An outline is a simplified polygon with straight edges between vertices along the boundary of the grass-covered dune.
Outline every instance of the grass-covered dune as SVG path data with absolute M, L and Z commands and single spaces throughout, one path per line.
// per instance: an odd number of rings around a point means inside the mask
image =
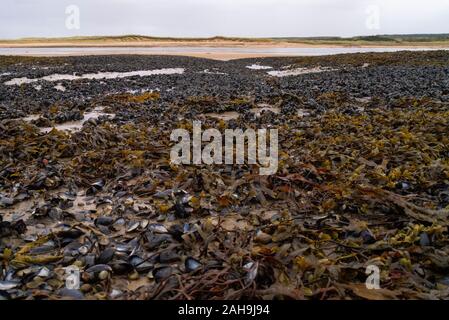
M 84 36 L 53 38 L 26 38 L 11 40 L 0 40 L 0 46 L 24 46 L 28 45 L 41 46 L 56 46 L 79 45 L 93 46 L 102 45 L 132 45 L 141 46 L 159 44 L 157 43 L 196 44 L 254 44 L 275 45 L 284 44 L 317 46 L 321 45 L 344 46 L 449 46 L 449 34 L 411 34 L 409 35 L 388 35 L 360 36 L 348 38 L 336 37 L 293 37 L 259 38 L 225 37 L 219 36 L 207 38 L 185 38 L 163 37 L 136 35 L 106 36 Z

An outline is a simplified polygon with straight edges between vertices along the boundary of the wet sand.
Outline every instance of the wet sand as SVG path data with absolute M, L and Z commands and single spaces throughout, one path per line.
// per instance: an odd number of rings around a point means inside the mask
M 369 45 L 317 44 L 284 42 L 256 41 L 252 42 L 234 41 L 223 41 L 218 41 L 53 41 L 49 42 L 43 41 L 0 41 L 0 55 L 41 56 L 51 57 L 60 56 L 114 55 L 122 54 L 143 55 L 159 55 L 184 56 L 226 61 L 236 59 L 293 56 L 325 55 L 330 54 L 365 52 L 387 52 L 405 50 L 436 50 L 441 49 L 448 50 L 449 47 L 438 43 L 422 45 L 402 45 L 398 44 L 392 45 L 377 44 Z
M 167 56 L 181 56 L 199 58 L 203 58 L 222 61 L 227 61 L 237 59 L 256 58 L 281 57 L 286 55 L 281 54 L 265 53 L 243 53 L 221 52 L 210 52 L 198 53 L 186 51 L 184 52 L 170 52 L 162 51 L 147 52 L 135 48 L 129 52 L 125 52 L 112 49 L 111 50 L 95 52 L 79 50 L 80 51 L 73 51 L 65 53 L 55 53 L 21 53 L 17 55 L 24 56 L 47 57 L 74 56 L 108 55 L 119 55 L 123 54 L 136 55 L 144 55 Z
M 228 40 L 206 40 L 198 41 L 193 40 L 189 41 L 170 40 L 162 41 L 158 40 L 152 41 L 129 41 L 107 40 L 55 40 L 51 39 L 47 40 L 0 40 L 0 48 L 41 47 L 53 48 L 60 47 L 135 47 L 139 48 L 176 47 L 217 47 L 272 48 L 281 48 L 285 47 L 294 48 L 342 48 L 347 47 L 370 48 L 392 47 L 415 48 L 442 48 L 447 47 L 447 44 L 440 42 L 428 42 L 424 45 L 420 43 L 393 43 L 373 42 L 372 44 L 360 43 L 353 43 L 349 44 L 344 42 L 340 43 L 324 42 L 319 43 L 303 42 L 259 40 L 250 41 Z

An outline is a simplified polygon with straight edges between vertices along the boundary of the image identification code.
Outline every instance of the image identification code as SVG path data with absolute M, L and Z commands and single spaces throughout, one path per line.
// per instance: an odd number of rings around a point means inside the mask
M 269 305 L 250 305 L 252 304 L 244 305 L 234 305 L 232 304 L 228 305 L 224 304 L 219 308 L 215 307 L 199 306 L 190 306 L 186 304 L 185 306 L 179 307 L 178 312 L 179 315 L 190 315 L 203 316 L 207 318 L 215 314 L 225 315 L 244 315 L 253 317 L 263 315 L 270 315 L 270 309 Z

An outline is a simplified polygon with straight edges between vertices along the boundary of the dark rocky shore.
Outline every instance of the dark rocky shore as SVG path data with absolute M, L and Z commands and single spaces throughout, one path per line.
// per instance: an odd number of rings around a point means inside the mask
M 161 56 L 105 56 L 50 58 L 0 57 L 0 299 L 13 299 L 352 299 L 448 299 L 449 289 L 449 51 L 339 55 L 322 57 L 245 59 L 225 62 L 194 58 Z M 273 176 L 260 176 L 255 165 L 174 165 L 170 163 L 171 131 L 178 128 L 191 129 L 193 120 L 200 120 L 204 128 L 275 128 L 279 129 L 279 171 Z M 365 285 L 367 266 L 379 267 L 381 290 L 368 290 Z M 80 289 L 67 288 L 67 268 L 74 265 L 80 270 Z M 176 69 L 182 72 L 126 77 L 121 73 L 154 70 L 167 73 Z M 97 80 L 92 74 L 115 71 L 123 77 Z M 75 76 L 72 80 L 59 80 L 55 74 Z M 277 70 L 283 77 L 268 74 Z

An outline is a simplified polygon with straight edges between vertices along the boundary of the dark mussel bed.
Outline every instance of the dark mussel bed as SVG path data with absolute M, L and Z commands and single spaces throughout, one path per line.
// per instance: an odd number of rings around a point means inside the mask
M 281 299 L 448 299 L 449 287 L 449 53 L 444 51 L 337 55 L 324 57 L 243 59 L 226 62 L 184 57 L 146 56 L 107 56 L 48 58 L 0 57 L 0 299 L 17 299 Z M 258 176 L 258 167 L 246 165 L 178 166 L 170 163 L 171 131 L 178 128 L 192 129 L 192 120 L 201 120 L 203 128 L 279 128 L 279 170 L 272 176 Z M 4 85 L 13 78 L 39 78 L 55 74 L 78 74 L 162 69 L 183 67 L 184 73 L 115 79 L 84 79 Z M 281 70 L 322 67 L 330 70 L 283 77 L 269 76 L 268 69 L 246 68 L 255 64 Z M 365 289 L 366 269 L 370 264 L 380 267 L 381 290 Z M 66 289 L 67 268 L 78 266 L 81 280 L 79 289 Z M 58 125 L 83 121 L 73 130 L 62 130 Z M 98 116 L 85 118 L 100 109 Z M 53 88 L 60 83 L 66 91 Z M 49 126 L 61 129 L 41 131 Z

